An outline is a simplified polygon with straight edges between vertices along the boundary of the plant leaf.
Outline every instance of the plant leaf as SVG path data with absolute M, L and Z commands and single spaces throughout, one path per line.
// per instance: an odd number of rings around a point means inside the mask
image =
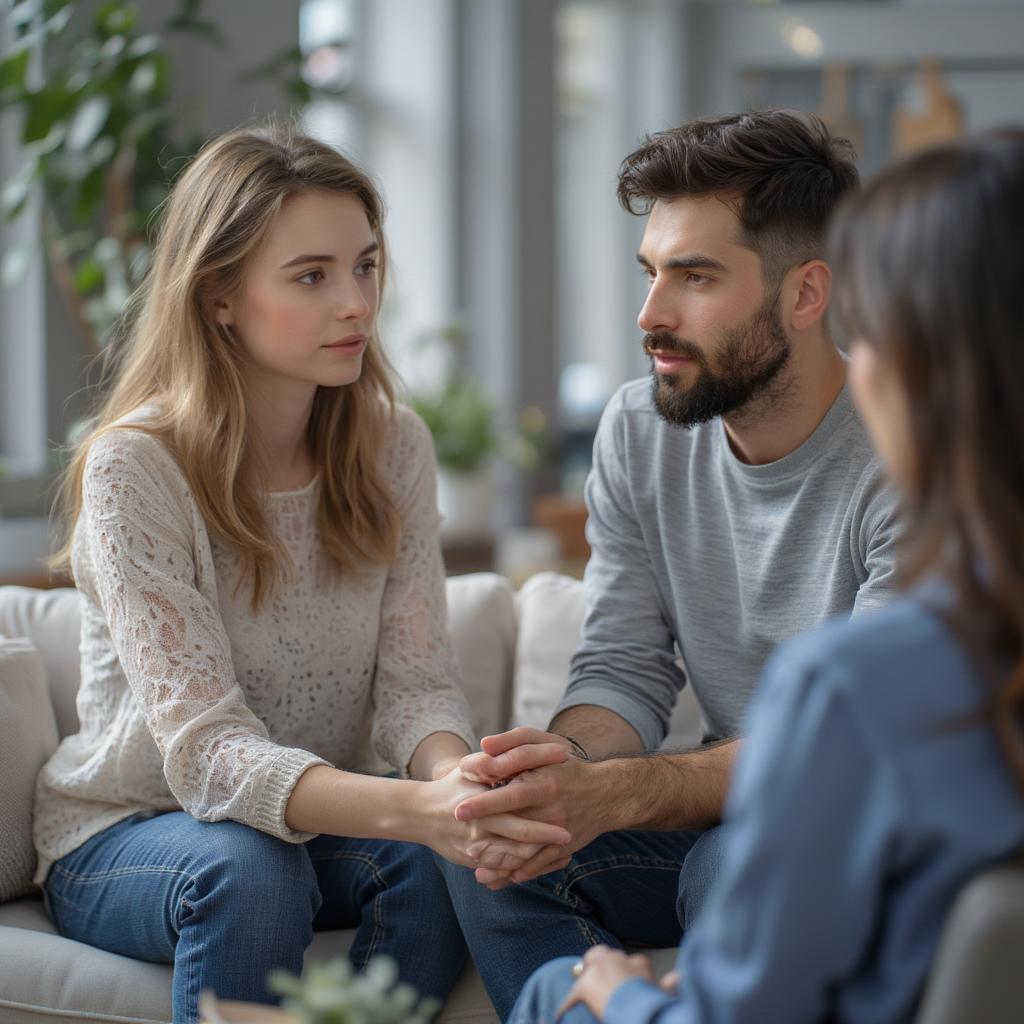
M 21 211 L 31 195 L 38 175 L 39 167 L 38 160 L 27 160 L 4 186 L 0 195 L 0 205 L 7 220 L 13 220 Z
M 29 54 L 28 50 L 22 50 L 0 61 L 0 90 L 19 89 L 24 88 L 26 72 L 28 68 Z
M 21 242 L 7 247 L 3 255 L 2 268 L 0 268 L 0 281 L 5 288 L 13 287 L 19 284 L 37 254 L 37 248 L 35 242 Z
M 68 149 L 74 152 L 81 152 L 88 148 L 96 139 L 106 123 L 110 113 L 111 103 L 107 96 L 101 94 L 90 97 L 78 108 L 71 121 L 68 132 L 66 142 Z

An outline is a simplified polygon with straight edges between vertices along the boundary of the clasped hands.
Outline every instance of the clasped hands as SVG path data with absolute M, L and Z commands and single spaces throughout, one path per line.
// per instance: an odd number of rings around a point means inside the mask
M 467 852 L 476 862 L 476 880 L 494 891 L 511 884 L 524 882 L 567 865 L 572 855 L 603 831 L 596 825 L 598 792 L 593 779 L 594 766 L 572 755 L 570 742 L 559 735 L 528 728 L 519 728 L 482 739 L 481 751 L 462 757 L 458 770 L 466 781 L 493 787 L 465 797 L 453 808 L 456 820 L 470 824 L 481 833 L 494 833 L 518 841 L 514 849 L 507 843 L 496 843 L 485 834 L 468 845 Z

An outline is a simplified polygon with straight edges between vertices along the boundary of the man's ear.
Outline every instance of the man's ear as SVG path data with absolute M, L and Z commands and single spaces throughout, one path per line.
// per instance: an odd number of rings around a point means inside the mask
M 784 292 L 789 298 L 788 309 L 784 310 L 784 317 L 789 320 L 787 326 L 797 332 L 807 330 L 821 321 L 827 309 L 831 290 L 832 276 L 830 267 L 823 260 L 813 259 L 793 268 L 789 273 Z

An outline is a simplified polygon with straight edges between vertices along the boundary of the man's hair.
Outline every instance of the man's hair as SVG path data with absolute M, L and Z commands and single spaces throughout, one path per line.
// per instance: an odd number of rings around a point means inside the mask
M 795 111 L 769 110 L 730 115 L 712 120 L 696 120 L 682 126 L 647 136 L 641 146 L 623 160 L 619 170 L 617 194 L 621 205 L 631 214 L 647 214 L 655 201 L 716 194 L 733 203 L 742 229 L 742 243 L 760 255 L 767 284 L 777 286 L 789 268 L 821 255 L 825 227 L 840 198 L 857 187 L 859 180 L 853 148 L 847 139 L 832 136 L 820 118 Z

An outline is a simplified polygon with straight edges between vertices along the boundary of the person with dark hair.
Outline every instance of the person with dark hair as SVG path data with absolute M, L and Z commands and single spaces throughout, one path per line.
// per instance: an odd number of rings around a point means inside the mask
M 822 251 L 824 227 L 838 202 L 859 184 L 851 147 L 812 116 L 770 110 L 696 122 L 651 136 L 621 166 L 618 193 L 625 209 L 648 216 L 638 258 L 650 288 L 638 320 L 653 374 L 622 386 L 603 414 L 586 491 L 592 554 L 585 576 L 587 611 L 566 694 L 547 732 L 523 728 L 483 740 L 483 751 L 462 759 L 462 773 L 479 782 L 506 784 L 461 802 L 455 813 L 465 821 L 496 811 L 510 811 L 565 826 L 573 836 L 569 845 L 543 849 L 517 870 L 444 868 L 457 913 L 491 998 L 504 1018 L 530 971 L 557 954 L 581 954 L 593 944 L 673 946 L 696 916 L 730 839 L 719 823 L 748 703 L 765 661 L 779 643 L 831 617 L 879 608 L 892 590 L 897 506 L 846 388 L 846 364 L 823 324 L 833 276 Z M 706 742 L 696 751 L 659 752 L 677 695 L 688 680 L 702 708 Z
M 648 959 L 603 946 L 547 965 L 529 982 L 512 1014 L 513 1024 L 626 1024 L 809 1024 L 827 1019 L 856 1024 L 903 1024 L 913 1019 L 944 922 L 959 888 L 978 871 L 1012 857 L 1024 847 L 1024 407 L 1018 391 L 1024 371 L 1020 238 L 1024 230 L 1024 132 L 1001 132 L 920 154 L 882 174 L 864 193 L 846 199 L 830 231 L 828 258 L 837 276 L 836 320 L 851 339 L 850 386 L 869 433 L 902 497 L 905 528 L 898 559 L 901 595 L 877 614 L 836 621 L 780 647 L 765 668 L 725 813 L 731 835 L 723 871 L 697 924 L 684 936 L 673 975 L 656 983 Z

